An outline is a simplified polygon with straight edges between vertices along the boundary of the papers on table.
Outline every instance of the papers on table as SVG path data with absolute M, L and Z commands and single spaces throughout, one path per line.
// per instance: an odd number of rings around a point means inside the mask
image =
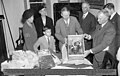
M 92 66 L 88 66 L 83 68 L 77 68 L 80 69 L 93 69 L 93 67 Z
M 84 60 L 74 60 L 66 61 L 62 64 L 61 65 L 57 65 L 51 69 L 93 69 L 92 65 L 88 60 L 84 58 Z M 85 65 L 86 65 L 86 66 L 85 67 Z
M 75 55 L 69 55 L 69 61 L 74 60 L 84 60 L 84 58 L 83 54 L 79 55 L 81 54 L 77 54 Z
M 63 64 L 71 64 L 80 65 L 81 64 L 92 65 L 85 57 L 83 60 L 72 60 L 64 61 Z
M 50 69 L 77 69 L 75 68 L 63 66 L 56 66 Z

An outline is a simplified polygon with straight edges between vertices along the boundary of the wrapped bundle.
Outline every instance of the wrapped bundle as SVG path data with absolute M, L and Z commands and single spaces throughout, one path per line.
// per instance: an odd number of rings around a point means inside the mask
M 25 66 L 29 64 L 27 60 L 28 59 L 24 60 L 14 60 L 10 61 L 8 65 L 10 69 L 25 69 L 26 67 Z M 30 67 L 27 69 L 31 69 L 31 67 Z
M 17 51 L 13 51 L 12 56 L 12 60 L 23 60 L 23 62 L 25 58 L 26 59 L 25 56 L 26 58 L 26 54 L 25 51 L 19 50 Z
M 26 51 L 26 56 L 28 57 L 26 57 L 29 63 L 29 64 L 25 66 L 27 67 L 32 66 L 30 67 L 39 66 L 38 59 L 39 59 L 38 55 L 31 51 Z
M 28 67 L 24 66 L 29 64 L 27 60 L 28 59 L 24 60 L 14 60 L 8 61 L 10 62 L 5 61 L 1 63 L 1 71 L 3 71 L 5 69 L 26 69 L 24 68 L 28 69 L 31 69 L 31 67 Z
M 9 63 L 6 61 L 5 61 L 1 63 L 1 71 L 3 71 L 5 69 L 9 69 L 9 65 L 8 67 Z
M 14 51 L 12 56 L 12 60 L 8 62 L 6 62 L 6 61 L 1 64 L 2 69 L 8 69 L 6 68 L 11 69 L 31 69 L 35 67 L 33 66 L 38 66 L 38 56 L 33 52 L 29 50 L 27 51 L 18 50 L 20 51 Z M 6 66 L 6 67 L 5 68 L 5 66 Z

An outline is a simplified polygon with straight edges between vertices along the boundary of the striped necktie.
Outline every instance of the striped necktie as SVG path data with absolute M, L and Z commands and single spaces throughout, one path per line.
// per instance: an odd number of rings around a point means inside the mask
M 47 37 L 48 41 L 48 45 L 50 45 L 50 39 L 51 38 Z

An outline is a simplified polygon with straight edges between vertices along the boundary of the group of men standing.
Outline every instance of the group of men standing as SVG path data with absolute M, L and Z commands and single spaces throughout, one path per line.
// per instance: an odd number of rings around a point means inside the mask
M 120 45 L 120 17 L 116 11 L 115 13 L 114 5 L 111 3 L 107 3 L 109 4 L 104 5 L 103 9 L 98 12 L 97 17 L 96 17 L 92 14 L 89 12 L 90 8 L 90 7 L 89 3 L 85 2 L 83 2 L 82 5 L 82 14 L 80 18 L 79 16 L 79 22 L 76 17 L 72 16 L 70 16 L 70 10 L 69 6 L 64 6 L 61 10 L 61 14 L 62 18 L 58 19 L 55 26 L 55 34 L 53 30 L 54 30 L 53 22 L 52 22 L 51 18 L 46 17 L 45 9 L 46 7 L 39 8 L 40 10 L 39 12 L 41 15 L 40 19 L 39 17 L 34 20 L 35 25 L 37 33 L 41 33 L 37 36 L 39 37 L 42 36 L 43 30 L 44 26 L 50 27 L 53 32 L 52 31 L 52 35 L 56 35 L 55 36 L 59 41 L 59 46 L 60 50 L 61 50 L 63 43 L 64 45 L 67 41 L 67 36 L 69 35 L 84 34 L 85 38 L 85 50 L 84 56 L 92 63 L 93 63 L 94 68 L 101 68 L 103 69 L 107 67 L 107 62 L 110 61 L 111 65 L 111 67 L 109 67 L 114 69 L 117 68 L 117 63 L 116 65 L 117 60 L 116 58 L 116 54 Z M 43 26 L 38 26 L 38 25 L 42 25 Z
M 106 65 L 109 60 L 111 64 L 111 68 L 115 69 L 117 64 L 115 63 L 117 62 L 116 58 L 116 54 L 120 44 L 119 37 L 120 39 L 120 27 L 119 23 L 120 21 L 120 17 L 116 11 L 115 13 L 114 7 L 115 6 L 111 3 L 106 4 L 103 8 L 103 9 L 98 12 L 97 17 L 97 18 L 89 12 L 90 8 L 90 6 L 87 2 L 83 2 L 85 3 L 82 3 L 82 12 L 83 12 L 81 17 L 79 18 L 80 20 L 78 21 L 75 17 L 71 16 L 70 15 L 70 10 L 68 6 L 63 7 L 61 10 L 61 14 L 62 18 L 61 18 L 56 22 L 55 29 L 55 35 L 58 40 L 59 40 L 59 44 L 60 50 L 62 46 L 66 41 L 67 35 L 76 35 L 76 33 L 79 34 L 84 34 L 85 36 L 85 50 L 84 56 L 93 63 L 94 68 L 101 68 L 103 69 L 107 67 Z

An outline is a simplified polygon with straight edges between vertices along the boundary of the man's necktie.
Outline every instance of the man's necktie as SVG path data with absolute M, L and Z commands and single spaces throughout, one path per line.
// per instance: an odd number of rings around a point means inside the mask
M 85 19 L 86 16 L 85 15 L 84 13 L 82 18 Z
M 50 45 L 50 41 L 49 37 L 47 37 L 48 41 L 48 45 Z
M 99 29 L 100 31 L 102 29 L 102 25 L 98 25 L 100 26 Z
M 65 20 L 65 24 L 68 28 L 69 24 L 69 21 L 67 20 Z

